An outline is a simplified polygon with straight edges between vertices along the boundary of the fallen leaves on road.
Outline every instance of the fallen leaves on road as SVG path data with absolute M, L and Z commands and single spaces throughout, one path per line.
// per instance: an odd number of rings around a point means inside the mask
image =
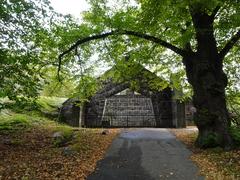
M 74 153 L 67 155 L 63 153 L 66 147 L 57 147 L 53 145 L 53 140 L 52 135 L 54 131 L 50 128 L 37 128 L 34 128 L 21 132 L 10 134 L 0 134 L 0 179 L 25 179 L 23 180 L 32 179 L 46 180 L 63 179 L 65 180 L 70 179 L 85 179 L 95 168 L 97 161 L 103 158 L 103 156 L 106 150 L 118 133 L 119 129 L 109 129 L 109 135 L 101 135 L 102 129 L 78 129 L 74 130 L 74 134 L 75 138 L 67 145 L 68 148 L 74 152 Z
M 187 146 L 193 153 L 191 157 L 191 159 L 197 163 L 200 168 L 200 173 L 205 176 L 207 180 L 236 180 L 240 179 L 240 150 L 225 151 L 221 148 L 215 148 L 203 150 L 195 147 L 194 142 L 197 136 L 197 130 L 190 127 L 191 128 L 181 129 L 171 129 L 170 131 L 175 134 L 176 137 L 187 145 Z

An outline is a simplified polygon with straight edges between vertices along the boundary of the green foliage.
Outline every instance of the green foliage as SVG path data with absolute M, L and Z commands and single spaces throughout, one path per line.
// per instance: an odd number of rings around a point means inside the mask
M 65 71 L 64 70 L 64 75 L 60 76 L 63 78 L 60 82 L 57 76 L 57 72 L 55 68 L 51 67 L 47 68 L 45 68 L 43 78 L 44 76 L 45 82 L 43 86 L 43 89 L 41 93 L 42 96 L 46 96 L 63 97 L 67 97 L 71 96 L 72 92 L 74 91 L 76 82 L 73 80 L 69 72 Z
M 31 112 L 31 111 L 35 112 L 50 113 L 57 113 L 58 111 L 58 109 L 66 99 L 66 98 L 53 97 L 49 97 L 41 96 L 36 99 L 28 99 L 25 101 L 10 101 L 10 100 L 6 98 L 1 100 L 0 101 L 3 105 L 1 111 L 5 112 L 5 109 L 10 109 L 18 113 L 24 113 L 28 111 Z
M 227 104 L 229 111 L 232 124 L 236 126 L 240 127 L 240 93 L 239 91 L 235 91 L 235 92 L 230 90 L 228 93 L 227 98 Z
M 44 87 L 44 91 L 46 95 L 52 94 L 56 96 L 68 96 L 71 90 L 70 86 L 74 87 L 71 82 L 57 83 L 56 74 L 56 63 L 58 52 L 69 45 L 65 43 L 67 42 L 71 43 L 76 40 L 76 37 L 80 32 L 76 30 L 77 25 L 70 16 L 63 16 L 54 12 L 50 6 L 48 0 L 13 0 L 15 1 L 2 0 L 0 6 L 0 23 L 1 27 L 0 42 L 0 82 L 0 98 L 7 97 L 11 100 L 14 100 L 24 104 L 28 101 L 37 97 Z M 66 68 L 61 75 L 66 78 L 65 72 L 70 72 Z M 71 32 L 71 36 L 67 35 Z M 68 86 L 68 89 L 63 87 Z M 66 45 L 64 47 L 62 42 Z
M 40 96 L 36 101 L 36 102 L 39 107 L 41 111 L 46 112 L 50 112 L 57 111 L 58 109 L 66 99 L 67 98 L 52 97 Z
M 154 90 L 158 91 L 164 89 L 169 86 L 169 84 L 166 80 L 162 79 L 155 74 L 151 72 L 138 62 L 137 62 L 133 59 L 130 58 L 126 60 L 126 58 L 123 60 L 119 60 L 115 62 L 117 63 L 100 78 L 104 80 L 110 79 L 117 83 L 122 82 L 129 82 L 130 84 L 130 88 L 133 90 L 138 91 L 140 87 L 144 85 L 152 90 Z
M 39 83 L 40 79 L 39 75 L 36 74 L 32 64 L 28 64 L 25 62 L 28 57 L 31 61 L 32 57 L 24 55 L 19 55 L 12 53 L 0 50 L 2 55 L 1 59 L 0 68 L 0 78 L 1 82 L 0 87 L 0 97 L 8 97 L 11 99 L 19 99 L 19 96 L 28 98 L 31 97 L 36 97 L 40 89 L 40 85 Z
M 15 111 L 15 112 L 19 112 L 20 113 L 24 111 L 28 111 L 37 110 L 38 108 L 38 104 L 37 106 L 36 99 L 34 98 L 18 97 L 17 96 L 15 100 L 11 100 L 7 98 L 1 98 L 0 101 L 0 105 L 3 105 L 1 106 L 0 106 L 0 110 L 5 109 L 11 109 Z
M 228 55 L 226 59 L 225 57 L 225 65 L 224 67 L 228 77 L 228 85 L 226 89 L 227 93 L 227 104 L 230 114 L 231 119 L 233 124 L 237 126 L 240 126 L 240 89 L 239 91 L 240 83 L 239 81 L 240 77 L 240 55 L 239 46 L 238 48 L 237 46 L 233 48 L 231 54 Z
M 19 96 L 30 97 L 36 97 L 37 94 L 40 87 L 39 83 L 40 77 L 35 72 L 35 67 L 39 60 L 36 58 L 39 54 L 37 51 L 38 46 L 36 46 L 34 39 L 37 38 L 37 34 L 41 32 L 43 33 L 46 32 L 42 26 L 41 21 L 44 16 L 46 18 L 47 8 L 42 8 L 48 6 L 48 1 L 42 1 L 39 5 L 34 1 L 29 1 L 21 0 L 11 1 L 3 0 L 0 5 L 0 22 L 1 26 L 0 43 L 0 56 L 1 61 L 0 66 L 0 97 L 5 97 L 7 96 L 11 99 L 15 99 Z
M 4 132 L 15 131 L 23 130 L 29 127 L 30 127 L 30 121 L 29 116 L 20 114 L 13 114 L 15 115 L 7 116 L 0 116 L 0 132 Z
M 220 144 L 219 139 L 219 135 L 218 135 L 214 133 L 210 133 L 206 136 L 203 136 L 202 139 L 200 139 L 198 140 L 200 145 L 202 146 L 200 147 L 207 148 L 212 147 L 216 147 L 220 145 L 219 142 Z
M 99 87 L 99 84 L 98 79 L 95 78 L 89 75 L 86 75 L 81 77 L 78 83 L 78 85 L 75 90 L 75 91 L 72 96 L 74 97 L 78 97 L 80 102 L 80 106 L 84 103 L 88 101 L 89 99 L 90 98 L 95 94 Z
M 48 128 L 55 132 L 61 132 L 61 133 L 63 137 L 63 141 L 68 140 L 72 137 L 73 129 L 69 126 L 57 123 L 57 122 L 52 119 L 46 117 L 45 115 L 38 111 L 24 111 L 16 113 L 16 112 L 12 110 L 5 109 L 0 112 L 0 133 L 8 134 L 11 133 L 20 133 L 26 130 L 33 130 L 36 128 L 45 127 L 43 128 Z
M 187 43 L 191 43 L 192 50 L 197 51 L 197 46 L 195 36 L 195 29 L 194 29 L 190 12 L 211 14 L 217 6 L 221 6 L 214 22 L 215 31 L 218 47 L 222 48 L 239 27 L 238 15 L 239 10 L 238 1 L 223 1 L 219 0 L 203 1 L 198 0 L 190 1 L 186 0 L 182 1 L 166 0 L 161 1 L 147 0 L 139 0 L 134 3 L 128 0 L 113 1 L 103 0 L 105 1 L 94 0 L 90 1 L 91 7 L 90 11 L 84 13 L 83 19 L 85 24 L 93 29 L 91 35 L 109 30 L 124 29 L 146 33 L 162 39 L 180 48 L 184 48 Z M 191 88 L 187 82 L 186 84 L 186 76 L 183 72 L 184 68 L 181 63 L 181 58 L 165 50 L 165 49 L 145 40 L 130 36 L 112 36 L 102 41 L 94 41 L 92 44 L 97 45 L 96 50 L 99 54 L 99 58 L 111 64 L 117 64 L 128 52 L 134 61 L 138 62 L 153 69 L 158 69 L 159 64 L 161 64 L 163 68 L 160 75 L 170 82 L 170 78 L 169 75 L 171 71 L 175 73 L 177 70 L 177 76 L 173 77 L 172 86 L 178 89 L 183 87 L 188 89 L 186 93 L 189 97 L 192 93 Z M 239 47 L 235 46 L 235 54 L 239 51 Z M 89 47 L 92 45 L 85 44 L 81 48 Z M 234 62 L 234 58 L 230 58 L 229 62 Z M 115 76 L 119 76 L 121 73 L 115 73 Z M 109 4 L 115 4 L 114 8 Z M 232 68 L 233 72 L 237 68 Z M 128 74 L 133 72 L 124 72 Z M 232 67 L 229 63 L 230 69 Z
M 235 145 L 240 146 L 240 127 L 234 126 L 233 125 L 230 129 L 230 132 L 233 138 L 233 140 L 236 142 L 233 144 L 237 144 Z

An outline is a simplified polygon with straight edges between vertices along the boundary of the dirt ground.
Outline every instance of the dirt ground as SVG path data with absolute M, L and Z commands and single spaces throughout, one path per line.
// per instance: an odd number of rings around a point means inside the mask
M 83 129 L 75 130 L 74 133 L 75 138 L 65 145 L 61 147 L 54 146 L 53 141 L 53 132 L 51 129 L 41 128 L 32 128 L 23 132 L 8 134 L 0 134 L 0 180 L 12 179 L 22 180 L 33 179 L 44 180 L 65 179 L 85 179 L 95 168 L 97 160 L 98 162 L 104 155 L 106 150 L 118 133 L 120 129 L 109 129 L 107 135 L 102 135 L 102 129 Z
M 194 146 L 194 142 L 197 137 L 198 132 L 197 128 L 193 126 L 189 126 L 189 127 L 182 129 L 170 129 L 171 132 L 180 140 L 187 145 L 187 146 L 193 153 L 191 157 L 191 159 L 197 163 L 200 169 L 200 173 L 205 176 L 207 180 L 239 180 L 240 178 L 240 150 L 237 150 L 225 151 L 221 148 L 214 148 L 202 150 Z

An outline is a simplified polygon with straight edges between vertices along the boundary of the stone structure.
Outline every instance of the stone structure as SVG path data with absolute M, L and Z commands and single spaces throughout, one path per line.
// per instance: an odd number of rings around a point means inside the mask
M 150 71 L 139 65 L 138 66 L 139 70 L 130 80 L 126 78 L 118 82 L 113 81 L 110 76 L 101 82 L 102 88 L 81 108 L 74 104 L 78 102 L 76 99 L 70 99 L 65 102 L 61 108 L 60 117 L 61 121 L 65 122 L 73 126 L 98 127 L 175 127 L 177 128 L 186 126 L 185 119 L 185 106 L 176 100 L 173 99 L 174 92 L 168 87 L 160 91 L 158 91 L 148 84 L 155 81 L 162 82 L 163 80 Z M 125 94 L 118 94 L 131 88 L 131 82 L 133 79 L 138 86 L 138 88 Z M 113 67 L 110 71 L 113 71 Z
M 71 98 L 69 99 L 63 103 L 61 108 L 60 109 L 59 113 L 60 117 L 60 121 L 61 121 L 75 127 L 77 127 L 79 126 L 80 112 L 80 108 L 76 105 L 80 102 L 78 100 L 74 98 Z
M 141 127 L 154 127 L 156 126 L 156 122 L 153 108 L 151 99 L 145 97 L 141 95 L 137 95 L 131 94 L 133 95 L 116 95 L 105 99 L 105 103 L 102 118 L 102 122 L 107 125 L 112 127 L 128 127 L 128 126 L 132 127 L 136 126 Z

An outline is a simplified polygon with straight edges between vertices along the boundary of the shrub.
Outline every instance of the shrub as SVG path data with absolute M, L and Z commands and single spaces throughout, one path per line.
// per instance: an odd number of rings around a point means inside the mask
M 234 143 L 238 146 L 240 146 L 240 128 L 236 126 L 232 126 L 230 129 L 230 132 L 234 141 Z

